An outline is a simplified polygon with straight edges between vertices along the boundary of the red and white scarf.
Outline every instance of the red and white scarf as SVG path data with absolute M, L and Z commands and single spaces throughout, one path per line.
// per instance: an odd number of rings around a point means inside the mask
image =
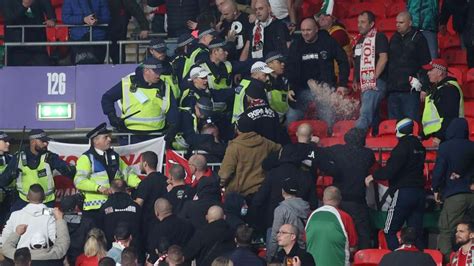
M 264 35 L 264 28 L 271 24 L 275 17 L 271 16 L 270 16 L 266 22 L 262 22 L 258 20 L 255 21 L 255 25 L 253 29 L 253 35 L 251 51 L 252 58 L 261 58 L 263 57 Z
M 457 251 L 452 259 L 450 266 L 469 266 L 473 265 L 474 261 L 473 259 L 474 253 L 474 246 L 472 243 L 471 246 L 467 254 L 466 255 L 466 263 L 464 264 L 459 264 L 459 256 L 461 255 L 462 249 L 461 247 L 458 251 Z
M 376 35 L 377 31 L 375 27 L 367 33 L 363 41 L 362 46 L 360 60 L 360 71 L 359 75 L 360 79 L 361 91 L 363 92 L 370 89 L 376 89 L 376 77 L 375 70 L 376 66 L 375 59 L 375 49 Z
M 396 251 L 400 250 L 409 251 L 419 251 L 419 249 L 414 245 L 405 244 L 401 245 L 397 250 L 396 248 Z

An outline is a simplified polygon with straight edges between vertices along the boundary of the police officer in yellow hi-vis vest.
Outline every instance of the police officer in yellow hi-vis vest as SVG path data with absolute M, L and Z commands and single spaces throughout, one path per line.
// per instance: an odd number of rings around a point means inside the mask
M 204 27 L 199 29 L 198 40 L 197 44 L 192 50 L 189 56 L 186 60 L 183 72 L 183 78 L 188 75 L 192 67 L 196 64 L 198 65 L 205 61 L 209 55 L 209 51 L 208 46 L 211 42 L 218 34 L 213 28 L 209 27 Z
M 110 186 L 110 182 L 115 179 L 124 179 L 130 187 L 136 188 L 141 181 L 130 166 L 129 167 L 111 147 L 111 131 L 106 128 L 106 123 L 103 123 L 85 135 L 90 140 L 91 148 L 81 155 L 77 162 L 77 172 L 74 178 L 74 185 L 84 197 L 83 209 L 84 213 L 93 219 L 97 220 L 98 211 L 111 193 Z
M 102 105 L 103 113 L 107 115 L 112 126 L 123 132 L 132 132 L 138 134 L 131 136 L 131 142 L 134 143 L 150 139 L 157 136 L 145 134 L 155 132 L 163 132 L 177 125 L 178 117 L 178 113 L 176 100 L 172 92 L 176 86 L 171 77 L 164 74 L 171 72 L 163 63 L 155 58 L 151 57 L 146 59 L 143 63 L 136 68 L 135 73 L 126 76 L 117 84 L 106 92 L 102 97 Z M 117 117 L 114 103 L 120 100 L 121 106 L 121 117 Z M 122 145 L 124 141 L 120 141 Z
M 16 177 L 16 186 L 19 197 L 11 208 L 11 212 L 21 209 L 28 204 L 27 195 L 30 185 L 37 184 L 41 185 L 45 193 L 45 199 L 43 203 L 50 207 L 54 207 L 55 201 L 55 185 L 53 177 L 53 171 L 56 170 L 64 176 L 73 177 L 76 172 L 76 168 L 68 164 L 56 154 L 48 151 L 48 144 L 51 139 L 47 135 L 42 129 L 32 129 L 29 133 L 29 147 L 24 149 L 16 156 L 12 157 L 12 163 L 18 170 L 12 168 L 8 177 L 1 182 L 4 184 L 10 184 Z
M 456 79 L 452 77 L 448 77 L 448 67 L 447 62 L 443 59 L 433 59 L 431 62 L 423 67 L 427 72 L 430 82 L 434 85 L 426 92 L 421 92 L 420 97 L 425 100 L 425 105 L 422 118 L 423 132 L 426 137 L 434 137 L 434 140 L 437 144 L 445 139 L 445 132 L 452 119 L 460 117 L 464 117 L 464 103 L 462 90 Z
M 10 208 L 14 201 L 16 197 L 15 184 L 15 180 L 11 180 L 9 177 L 12 175 L 11 171 L 15 170 L 16 164 L 14 164 L 15 160 L 12 160 L 13 156 L 9 153 L 10 141 L 10 137 L 4 132 L 0 130 L 0 226 L 6 222 L 6 218 L 10 212 Z
M 236 123 L 241 113 L 243 113 L 247 106 L 246 107 L 247 102 L 245 96 L 246 96 L 245 92 L 248 87 L 252 82 L 261 83 L 266 83 L 269 79 L 268 75 L 272 73 L 273 71 L 267 64 L 261 61 L 256 61 L 251 67 L 251 78 L 246 78 L 241 80 L 240 85 L 235 88 L 235 94 L 233 110 L 232 119 L 232 123 Z M 268 102 L 268 99 L 263 99 L 267 102 Z M 266 87 L 266 85 L 263 86 Z
M 193 36 L 189 33 L 184 33 L 178 37 L 177 42 L 177 46 L 175 50 L 175 57 L 171 63 L 173 69 L 173 73 L 177 81 L 179 86 L 187 74 L 185 72 L 185 67 L 186 61 L 189 57 L 193 51 L 192 52 L 192 47 L 195 40 Z
M 283 123 L 286 117 L 286 114 L 289 108 L 288 99 L 289 84 L 288 79 L 284 77 L 285 63 L 285 57 L 281 54 L 277 52 L 270 52 L 266 57 L 265 62 L 273 71 L 269 76 L 269 86 L 266 87 L 267 93 L 268 102 L 271 108 L 278 113 L 279 117 L 281 123 Z

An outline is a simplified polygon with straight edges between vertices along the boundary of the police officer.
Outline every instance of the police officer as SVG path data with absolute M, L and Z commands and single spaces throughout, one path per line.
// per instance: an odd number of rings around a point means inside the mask
M 198 44 L 193 48 L 190 54 L 185 63 L 183 73 L 186 77 L 194 64 L 200 64 L 206 60 L 209 56 L 209 51 L 208 46 L 214 38 L 218 33 L 214 29 L 209 27 L 204 28 L 199 30 L 198 40 Z
M 86 135 L 91 143 L 91 147 L 84 153 L 80 156 L 77 162 L 77 172 L 74 178 L 74 184 L 79 191 L 83 194 L 84 198 L 83 208 L 84 214 L 98 222 L 98 212 L 102 205 L 107 201 L 108 197 L 112 192 L 110 188 L 110 182 L 115 179 L 124 179 L 130 187 L 136 188 L 140 182 L 139 178 L 133 171 L 120 157 L 111 147 L 111 131 L 106 128 L 106 123 L 102 123 Z
M 440 141 L 445 139 L 445 132 L 452 119 L 459 117 L 464 117 L 464 107 L 463 94 L 460 86 L 455 78 L 447 76 L 448 67 L 446 61 L 443 59 L 433 59 L 431 62 L 423 67 L 427 72 L 430 81 L 433 85 L 425 99 L 425 105 L 422 118 L 423 132 L 425 136 L 433 136 L 435 137 L 434 141 L 439 143 Z M 426 94 L 425 92 L 421 92 L 423 98 Z
M 269 86 L 267 86 L 267 96 L 269 104 L 272 109 L 278 113 L 280 120 L 280 122 L 284 122 L 287 112 L 289 108 L 288 99 L 289 84 L 288 80 L 284 75 L 285 66 L 284 57 L 281 53 L 275 52 L 270 52 L 267 56 L 265 62 L 273 71 L 269 76 Z
M 147 49 L 148 55 L 149 55 L 163 62 L 169 63 L 169 59 L 167 55 L 167 46 L 164 40 L 163 39 L 158 37 L 150 40 L 150 43 Z
M 47 150 L 50 139 L 42 129 L 32 129 L 29 133 L 29 147 L 20 152 L 19 159 L 17 163 L 18 169 L 18 175 L 11 175 L 7 183 L 16 178 L 16 185 L 18 192 L 19 198 L 14 204 L 11 209 L 11 211 L 15 211 L 21 209 L 28 204 L 27 195 L 30 186 L 34 184 L 40 184 L 45 192 L 45 199 L 43 202 L 49 207 L 54 207 L 55 199 L 55 185 L 53 177 L 53 171 L 56 170 L 60 172 L 63 176 L 72 177 L 76 174 L 76 167 L 69 165 L 56 154 Z M 18 159 L 14 156 L 14 160 Z
M 366 177 L 365 182 L 368 187 L 373 180 L 388 180 L 389 184 L 389 188 L 382 198 L 382 203 L 386 201 L 390 202 L 388 209 L 388 214 L 385 225 L 384 231 L 387 241 L 389 249 L 394 250 L 399 247 L 399 243 L 396 234 L 406 222 L 408 227 L 413 227 L 417 232 L 416 248 L 423 248 L 422 236 L 423 230 L 423 216 L 425 203 L 424 178 L 423 173 L 426 151 L 419 139 L 413 135 L 413 131 L 414 121 L 408 118 L 404 118 L 396 124 L 396 135 L 399 140 L 397 146 L 393 149 L 385 167 L 379 169 L 372 175 Z
M 263 88 L 265 94 L 265 89 L 266 85 L 264 85 L 269 79 L 268 75 L 274 71 L 268 67 L 266 63 L 260 61 L 256 61 L 251 67 L 251 77 L 246 79 L 242 79 L 239 86 L 235 87 L 235 94 L 233 110 L 232 119 L 232 123 L 236 123 L 241 113 L 243 113 L 246 108 L 247 101 L 246 100 L 246 94 L 245 92 L 251 83 L 259 83 L 261 84 L 256 86 L 259 88 Z M 265 96 L 265 101 L 268 101 Z
M 9 154 L 10 138 L 4 131 L 0 131 L 0 226 L 4 224 L 9 213 L 10 207 L 13 203 L 15 198 L 15 181 L 13 180 L 8 183 L 3 183 L 3 180 L 9 180 L 10 173 L 11 169 L 15 169 L 16 165 L 12 164 L 17 160 L 12 160 L 12 155 Z
M 228 60 L 227 62 L 228 51 L 226 46 L 227 44 L 225 40 L 217 38 L 212 40 L 208 46 L 209 52 L 209 57 L 200 65 L 205 69 L 210 72 L 208 83 L 210 88 L 216 90 L 229 89 L 232 85 L 232 65 Z
M 182 91 L 182 95 L 179 106 L 181 108 L 189 108 L 193 109 L 196 102 L 200 97 L 207 97 L 212 98 L 211 91 L 208 87 L 208 77 L 210 72 L 202 67 L 198 66 L 194 66 L 190 71 L 189 78 L 187 82 L 183 82 Z
M 150 57 L 145 60 L 143 64 L 136 68 L 135 73 L 125 77 L 117 84 L 106 92 L 102 97 L 101 101 L 103 113 L 107 115 L 112 126 L 123 132 L 130 131 L 136 133 L 141 133 L 162 132 L 167 129 L 174 127 L 178 120 L 178 112 L 175 98 L 172 91 L 179 91 L 171 75 L 167 74 L 172 72 L 159 60 Z M 132 137 L 132 143 L 138 142 L 153 138 L 153 136 L 142 136 L 136 135 Z M 117 117 L 114 102 L 121 100 L 122 113 L 121 117 Z
M 177 42 L 177 48 L 175 49 L 175 53 L 176 57 L 172 61 L 173 74 L 177 80 L 178 85 L 181 85 L 181 83 L 184 79 L 187 73 L 184 72 L 185 64 L 187 59 L 191 54 L 192 50 L 192 46 L 195 39 L 190 33 L 186 33 L 179 36 Z

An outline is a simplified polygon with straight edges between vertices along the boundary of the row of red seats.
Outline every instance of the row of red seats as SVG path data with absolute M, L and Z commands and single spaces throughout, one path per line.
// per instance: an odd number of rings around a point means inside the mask
M 353 266 L 360 266 L 364 265 L 367 266 L 372 265 L 374 266 L 379 265 L 384 255 L 390 253 L 391 251 L 387 249 L 366 249 L 357 251 L 354 257 L 354 262 Z M 441 252 L 437 250 L 431 249 L 424 249 L 423 252 L 431 256 L 435 262 L 437 266 L 442 266 L 443 257 Z

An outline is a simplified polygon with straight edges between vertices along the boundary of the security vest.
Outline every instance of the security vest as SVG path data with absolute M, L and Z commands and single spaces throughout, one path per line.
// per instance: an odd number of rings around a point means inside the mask
M 286 88 L 273 88 L 273 85 L 271 89 L 272 90 L 267 91 L 267 96 L 269 103 L 270 107 L 274 110 L 279 114 L 280 119 L 282 119 L 287 112 L 289 108 L 288 99 L 288 81 L 284 79 L 285 87 Z
M 47 162 L 47 157 L 50 153 L 46 153 L 41 155 L 38 166 L 34 169 L 30 168 L 27 164 L 25 159 L 20 159 L 19 162 L 18 167 L 21 171 L 18 176 L 16 180 L 16 184 L 19 195 L 22 200 L 28 202 L 27 194 L 31 185 L 35 184 L 39 184 L 43 189 L 45 193 L 45 197 L 44 204 L 55 200 L 55 187 L 52 170 L 50 166 Z M 27 158 L 23 151 L 19 158 Z
M 0 202 L 3 202 L 6 196 L 5 191 L 10 191 L 14 189 L 15 188 L 16 180 L 12 180 L 7 186 L 0 189 Z M 4 172 L 8 165 L 7 158 L 8 155 L 0 155 L 0 174 L 2 174 Z
M 203 51 L 205 51 L 204 49 L 198 46 L 191 54 L 188 58 L 186 58 L 182 75 L 183 75 L 182 78 L 185 78 L 188 74 L 190 72 L 191 68 L 195 63 L 197 55 Z
M 173 143 L 172 142 L 173 149 L 178 150 L 186 150 L 189 148 L 189 144 L 186 142 L 182 133 L 183 132 L 179 132 L 175 137 L 175 139 Z M 180 111 L 185 112 L 190 112 L 193 118 L 193 126 L 195 133 L 199 134 L 198 129 L 198 120 L 196 115 L 188 108 L 180 108 Z
M 78 159 L 76 168 L 77 172 L 74 178 L 74 185 L 80 190 L 84 197 L 83 209 L 86 211 L 89 210 L 97 210 L 107 201 L 108 196 L 97 192 L 99 186 L 110 188 L 110 184 L 109 177 L 107 173 L 107 166 L 95 158 L 93 154 L 89 151 L 87 151 Z M 137 187 L 141 180 L 133 173 L 131 168 L 126 165 L 120 158 L 118 154 L 112 153 L 109 160 L 113 160 L 115 164 L 113 169 L 115 172 L 114 179 L 124 179 L 130 187 Z
M 433 99 L 431 98 L 431 94 L 426 97 L 425 101 L 425 105 L 422 118 L 423 131 L 425 135 L 429 135 L 436 132 L 440 130 L 442 125 L 443 119 L 439 114 L 436 106 Z M 460 96 L 459 109 L 459 117 L 464 117 L 464 107 L 463 94 L 458 82 L 454 80 L 450 80 L 446 82 L 456 87 L 458 91 Z M 435 89 L 438 89 L 446 84 L 443 84 Z
M 161 77 L 161 78 L 165 85 L 160 88 L 141 88 L 132 83 L 132 79 L 130 75 L 129 76 L 122 78 L 122 118 L 134 113 L 136 114 L 124 120 L 126 126 L 129 130 L 142 131 L 155 131 L 162 130 L 166 124 L 166 115 L 170 106 L 171 89 L 172 83 L 168 82 L 166 77 Z M 165 90 L 164 97 L 161 97 L 160 90 Z
M 212 74 L 208 76 L 208 85 L 210 89 L 218 90 L 223 89 L 229 89 L 232 84 L 231 76 L 232 72 L 232 65 L 230 62 L 226 61 L 224 62 L 228 77 L 226 78 L 221 78 L 217 83 L 217 78 L 211 70 L 211 69 L 206 62 L 200 65 L 202 67 L 211 73 Z
M 168 85 L 173 93 L 175 99 L 179 99 L 180 97 L 181 92 L 177 83 L 177 82 L 174 77 L 171 74 L 167 75 L 162 75 L 164 74 L 160 75 L 160 79 Z
M 183 106 L 183 103 L 186 98 L 191 97 L 195 97 L 197 101 L 201 96 L 200 94 L 195 92 L 194 89 L 189 88 L 185 88 L 187 89 L 184 89 L 182 96 L 179 102 L 179 107 L 182 108 L 188 108 L 191 106 Z M 205 89 L 204 92 L 205 93 L 207 97 L 211 98 L 210 92 L 209 89 Z
M 250 85 L 251 81 L 247 79 L 242 79 L 240 83 L 240 85 L 235 88 L 235 94 L 233 110 L 232 119 L 232 123 L 236 123 L 239 118 L 239 117 L 244 111 L 245 105 L 244 107 L 245 96 L 245 92 L 249 85 Z

